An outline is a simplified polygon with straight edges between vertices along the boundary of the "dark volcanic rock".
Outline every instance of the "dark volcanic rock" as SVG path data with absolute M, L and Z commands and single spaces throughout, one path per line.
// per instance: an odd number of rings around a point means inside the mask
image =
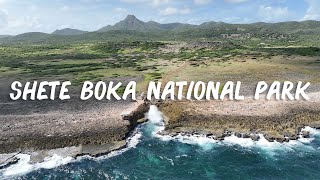
M 260 139 L 259 135 L 253 134 L 255 135 L 251 135 L 250 138 L 254 141 L 258 141 Z
M 302 132 L 300 133 L 303 138 L 310 138 L 310 132 L 303 130 L 304 131 L 300 131 Z

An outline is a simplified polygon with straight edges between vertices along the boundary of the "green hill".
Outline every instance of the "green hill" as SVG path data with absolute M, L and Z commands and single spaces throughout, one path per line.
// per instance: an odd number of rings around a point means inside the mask
M 84 31 L 76 29 L 66 28 L 65 29 L 57 30 L 52 33 L 54 35 L 79 35 L 83 34 L 88 33 L 88 31 Z

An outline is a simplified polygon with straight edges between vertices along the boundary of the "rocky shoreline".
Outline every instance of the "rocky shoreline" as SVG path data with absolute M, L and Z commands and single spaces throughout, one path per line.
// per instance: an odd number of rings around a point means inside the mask
M 63 158 L 70 157 L 75 158 L 87 155 L 94 157 L 98 157 L 123 148 L 127 147 L 127 139 L 132 136 L 136 127 L 146 121 L 145 114 L 149 109 L 149 104 L 156 104 L 164 115 L 165 125 L 165 130 L 158 134 L 174 137 L 179 135 L 186 136 L 203 136 L 221 141 L 225 138 L 234 135 L 240 138 L 250 138 L 255 141 L 259 140 L 261 133 L 269 142 L 287 142 L 291 140 L 296 140 L 301 137 L 310 138 L 309 132 L 302 130 L 306 125 L 320 130 L 320 93 L 311 93 L 312 101 L 293 102 L 289 101 L 254 101 L 250 98 L 243 101 L 180 101 L 148 102 L 141 100 L 134 102 L 94 102 L 88 102 L 83 105 L 82 101 L 69 102 L 53 106 L 49 102 L 40 105 L 35 102 L 28 103 L 20 102 L 13 104 L 2 104 L 0 117 L 3 124 L 1 128 L 0 151 L 0 170 L 18 162 L 17 154 L 30 154 L 30 163 L 42 163 L 46 157 L 58 155 Z M 33 112 L 24 112 L 20 111 L 16 114 L 2 110 L 27 106 L 33 106 Z
M 188 136 L 201 134 L 216 140 L 222 140 L 226 137 L 234 135 L 240 138 L 250 138 L 255 141 L 259 140 L 259 134 L 262 134 L 269 142 L 287 142 L 291 140 L 296 140 L 301 137 L 305 138 L 309 138 L 309 132 L 301 130 L 305 127 L 309 126 L 316 129 L 320 129 L 320 99 L 319 93 L 311 93 L 312 101 L 305 101 L 301 102 L 291 101 L 252 101 L 252 99 L 241 101 L 197 101 L 163 102 L 158 104 L 160 111 L 164 114 L 165 124 L 165 130 L 159 135 L 169 135 L 173 137 L 179 135 L 186 135 Z
M 186 119 L 195 119 L 191 122 L 183 122 L 167 124 L 166 128 L 164 132 L 160 133 L 160 135 L 169 135 L 173 137 L 179 134 L 188 136 L 197 135 L 201 134 L 216 140 L 224 140 L 224 138 L 229 136 L 234 135 L 240 138 L 250 138 L 255 141 L 259 140 L 259 134 L 263 134 L 266 139 L 270 142 L 288 142 L 291 140 L 296 140 L 301 137 L 305 138 L 309 138 L 309 132 L 301 130 L 307 126 L 312 127 L 310 128 L 320 129 L 320 125 L 319 121 L 320 119 L 319 112 L 305 112 L 303 113 L 287 114 L 282 116 L 274 117 L 256 117 L 234 116 L 212 116 L 208 117 L 201 115 L 189 115 L 191 116 L 186 115 L 181 118 Z M 253 121 L 259 119 L 263 121 L 275 122 L 281 119 L 297 118 L 298 115 L 302 118 L 318 119 L 316 122 L 308 122 L 294 125 L 286 131 L 276 131 L 274 130 L 266 131 L 259 128 L 251 128 L 244 126 L 243 129 L 234 125 L 227 126 L 220 125 L 222 126 L 208 125 L 205 121 L 211 119 L 215 119 L 219 121 L 224 120 L 237 121 L 240 123 L 248 123 L 248 121 Z M 205 128 L 199 127 L 203 124 Z
M 254 141 L 259 141 L 261 137 L 260 138 L 260 134 L 256 133 L 255 134 L 251 133 L 244 133 L 238 132 L 226 131 L 220 134 L 214 134 L 206 132 L 196 131 L 198 130 L 190 131 L 187 130 L 183 131 L 175 131 L 165 130 L 157 133 L 158 135 L 163 136 L 169 136 L 172 138 L 176 137 L 180 135 L 184 137 L 200 137 L 200 136 L 212 139 L 217 141 L 221 141 L 225 140 L 226 137 L 236 136 L 238 138 L 250 139 Z M 301 138 L 310 138 L 310 132 L 303 130 L 302 130 L 296 135 L 295 135 L 291 137 L 284 136 L 283 138 L 278 138 L 266 135 L 264 135 L 264 138 L 270 142 L 281 142 L 279 143 L 289 142 L 293 140 L 297 140 Z M 315 127 L 310 127 L 315 129 L 320 130 L 320 129 L 319 125 Z
M 126 140 L 131 136 L 137 126 L 145 121 L 145 114 L 149 108 L 147 104 L 142 100 L 134 101 L 127 101 L 123 102 L 119 101 L 105 102 L 89 101 L 85 103 L 76 99 L 69 102 L 52 101 L 48 102 L 44 101 L 40 102 L 22 102 L 0 103 L 0 119 L 2 124 L 0 127 L 0 170 L 20 161 L 15 155 L 22 154 L 29 154 L 31 159 L 29 163 L 39 163 L 43 162 L 45 158 L 55 155 L 76 158 L 80 156 L 88 155 L 94 157 L 98 157 L 123 148 L 127 146 Z M 21 111 L 14 112 L 12 108 L 21 108 Z M 30 105 L 30 108 L 25 107 Z M 31 108 L 33 111 L 29 112 Z M 9 109 L 9 111 L 4 110 Z

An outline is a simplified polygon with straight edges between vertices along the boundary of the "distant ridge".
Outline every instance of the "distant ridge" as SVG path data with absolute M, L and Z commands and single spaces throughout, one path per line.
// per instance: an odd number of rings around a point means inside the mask
M 172 30 L 179 27 L 189 26 L 193 26 L 193 25 L 178 23 L 161 24 L 153 21 L 145 22 L 142 21 L 138 19 L 133 15 L 128 15 L 125 19 L 119 22 L 112 26 L 110 25 L 104 27 L 98 30 L 98 32 L 106 32 L 112 30 L 132 30 L 137 31 L 144 32 L 161 31 Z
M 11 37 L 10 35 L 0 35 L 0 38 L 4 38 Z
M 189 40 L 224 39 L 228 38 L 239 39 L 247 39 L 251 38 L 266 39 L 280 39 L 293 40 L 293 38 L 298 37 L 311 38 L 312 41 L 317 41 L 320 36 L 320 21 L 304 21 L 300 22 L 294 21 L 274 23 L 269 23 L 259 22 L 248 24 L 230 24 L 222 22 L 206 22 L 199 25 L 186 24 L 182 23 L 172 23 L 162 24 L 154 21 L 144 22 L 140 20 L 133 15 L 128 15 L 125 19 L 113 25 L 106 26 L 94 32 L 90 32 L 69 28 L 57 30 L 51 34 L 36 32 L 25 33 L 15 36 L 0 36 L 0 44 L 25 43 L 68 43 L 112 41 L 141 40 Z
M 268 23 L 260 22 L 249 24 L 232 24 L 221 22 L 216 22 L 212 21 L 203 23 L 199 25 L 194 25 L 182 23 L 172 23 L 162 24 L 154 21 L 144 22 L 140 20 L 133 15 L 128 15 L 125 19 L 119 22 L 112 26 L 110 25 L 103 27 L 96 32 L 106 32 L 114 30 L 128 31 L 127 30 L 143 32 L 158 32 L 169 31 L 178 32 L 201 29 L 209 29 L 221 32 L 226 31 L 227 34 L 229 30 L 233 33 L 237 33 L 241 29 L 242 32 L 249 32 L 256 31 L 263 32 L 267 30 L 273 30 L 279 33 L 307 32 L 320 32 L 320 21 L 304 21 L 300 22 L 294 21 L 274 23 Z
M 54 35 L 79 35 L 83 34 L 88 33 L 88 31 L 84 31 L 76 29 L 66 28 L 65 29 L 57 30 L 52 33 Z

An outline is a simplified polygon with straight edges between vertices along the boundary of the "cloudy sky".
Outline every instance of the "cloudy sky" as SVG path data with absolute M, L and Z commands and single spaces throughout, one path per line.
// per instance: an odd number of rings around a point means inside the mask
M 0 34 L 17 34 L 25 32 L 51 32 L 57 29 L 68 28 L 75 28 L 92 31 L 109 24 L 113 24 L 125 18 L 127 14 L 134 14 L 140 19 L 144 21 L 154 20 L 162 23 L 175 22 L 181 22 L 194 24 L 198 24 L 208 21 L 221 21 L 231 23 L 248 23 L 261 21 L 268 22 L 276 22 L 292 20 L 302 21 L 303 20 L 320 20 L 320 0 L 0 0 Z

